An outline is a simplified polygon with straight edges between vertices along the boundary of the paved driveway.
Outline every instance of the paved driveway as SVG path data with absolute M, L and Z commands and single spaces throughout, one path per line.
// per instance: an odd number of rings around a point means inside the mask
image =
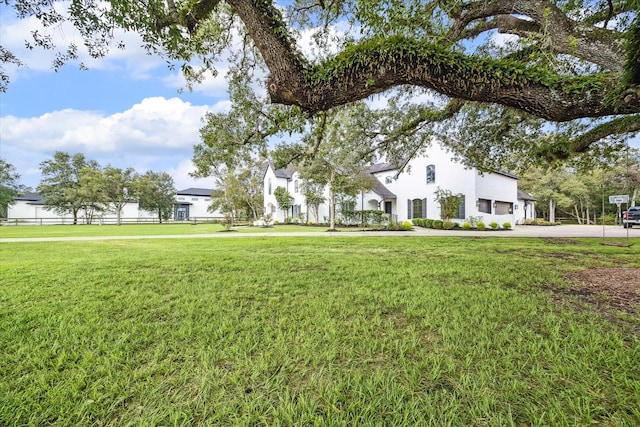
M 225 233 L 221 232 L 208 234 L 157 235 L 135 236 L 87 236 L 32 238 L 0 238 L 0 243 L 25 242 L 70 241 L 105 240 L 165 239 L 214 238 L 238 238 L 285 236 L 294 237 L 353 237 L 357 236 L 384 237 L 400 236 L 415 237 L 443 236 L 448 237 L 498 237 L 502 238 L 519 237 L 560 238 L 585 237 L 590 238 L 632 238 L 640 238 L 640 228 L 625 229 L 620 226 L 604 226 L 563 225 L 561 226 L 517 226 L 514 230 L 502 231 L 475 231 L 426 229 L 418 227 L 413 231 L 407 232 L 361 232 L 357 231 L 339 232 L 320 232 L 316 233 L 306 232 L 286 232 L 280 233 L 276 231 L 264 233 Z

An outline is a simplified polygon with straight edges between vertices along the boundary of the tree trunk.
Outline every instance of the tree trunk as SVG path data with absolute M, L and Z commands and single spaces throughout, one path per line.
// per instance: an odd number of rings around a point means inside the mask
M 550 199 L 549 202 L 549 222 L 555 222 L 555 201 L 552 199 Z
M 335 231 L 335 199 L 334 186 L 333 188 L 334 182 L 334 172 L 331 173 L 331 178 L 329 182 L 329 205 L 330 227 L 330 231 Z
M 579 210 L 577 205 L 574 205 L 574 209 L 576 218 L 578 222 L 578 224 L 582 225 L 583 221 L 582 220 L 582 216 Z

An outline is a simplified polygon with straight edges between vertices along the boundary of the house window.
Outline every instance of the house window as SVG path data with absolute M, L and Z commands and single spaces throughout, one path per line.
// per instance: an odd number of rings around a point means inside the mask
M 426 203 L 421 203 L 425 200 L 421 199 L 413 199 L 411 203 L 411 208 L 412 218 L 424 218 L 424 214 L 427 209 Z
M 194 197 L 190 200 L 194 201 L 198 201 L 198 198 L 196 197 Z
M 505 215 L 512 214 L 513 212 L 513 203 L 496 201 L 495 206 L 495 214 L 498 215 Z
M 295 180 L 294 183 L 294 193 L 298 193 L 299 191 L 299 184 L 298 180 Z
M 464 219 L 466 217 L 465 208 L 465 195 L 463 194 L 459 194 L 458 196 L 460 199 L 460 204 L 457 211 L 456 216 L 456 218 L 460 219 Z
M 487 213 L 491 214 L 491 200 L 487 199 L 478 199 L 477 205 L 478 207 L 478 211 L 480 212 Z
M 392 182 L 392 178 L 391 176 L 387 176 L 385 179 L 385 184 L 391 184 Z
M 268 180 L 268 194 L 271 195 L 272 193 L 272 181 L 270 177 Z
M 184 201 L 185 199 L 185 197 L 177 197 L 177 200 L 180 201 Z
M 205 198 L 204 201 L 211 201 L 211 198 Z
M 433 165 L 428 165 L 426 169 L 426 182 L 427 184 L 431 184 L 435 183 L 435 165 L 431 164 Z

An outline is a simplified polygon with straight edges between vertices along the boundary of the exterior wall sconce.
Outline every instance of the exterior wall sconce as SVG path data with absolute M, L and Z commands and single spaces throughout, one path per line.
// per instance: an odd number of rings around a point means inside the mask
M 497 204 L 494 200 L 493 205 L 494 210 L 497 206 Z
M 514 209 L 517 210 L 518 210 L 518 205 L 516 204 L 514 204 Z

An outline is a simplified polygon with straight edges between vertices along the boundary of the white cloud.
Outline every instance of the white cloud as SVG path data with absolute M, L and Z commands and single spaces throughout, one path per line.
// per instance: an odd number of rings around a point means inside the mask
M 223 101 L 213 106 L 194 105 L 176 98 L 167 99 L 158 97 L 144 99 L 125 111 L 107 115 L 94 111 L 64 110 L 47 113 L 37 117 L 23 118 L 12 116 L 0 117 L 2 132 L 2 157 L 17 167 L 22 175 L 26 185 L 37 186 L 39 179 L 34 172 L 42 161 L 50 158 L 55 151 L 74 153 L 81 152 L 89 159 L 97 160 L 103 166 L 110 164 L 119 167 L 133 167 L 141 173 L 147 170 L 166 171 L 174 170 L 181 174 L 181 181 L 186 182 L 187 173 L 184 165 L 180 166 L 184 161 L 190 162 L 194 145 L 200 142 L 199 130 L 203 125 L 202 118 L 207 111 L 219 112 L 229 109 L 229 101 Z
M 71 43 L 76 44 L 78 51 L 78 61 L 93 69 L 125 71 L 130 78 L 141 79 L 149 78 L 152 70 L 162 67 L 166 67 L 166 62 L 157 55 L 149 55 L 144 48 L 140 35 L 134 32 L 126 32 L 120 29 L 113 30 L 113 39 L 115 43 L 122 41 L 127 48 L 120 49 L 113 45 L 105 58 L 95 59 L 90 56 L 81 36 L 77 29 L 68 21 L 46 28 L 42 24 L 35 16 L 24 19 L 17 19 L 10 13 L 5 13 L 0 19 L 0 38 L 4 47 L 16 55 L 26 66 L 25 68 L 9 64 L 5 66 L 5 71 L 10 75 L 12 80 L 19 79 L 23 73 L 30 71 L 51 71 L 56 50 L 47 50 L 37 47 L 31 50 L 25 46 L 25 41 L 31 41 L 30 36 L 33 31 L 37 31 L 41 34 L 50 36 L 52 41 L 59 50 L 63 50 Z M 65 16 L 69 6 L 69 2 L 55 2 L 53 7 Z
M 196 179 L 190 176 L 189 174 L 195 171 L 195 167 L 191 160 L 186 159 L 182 161 L 175 166 L 165 171 L 173 177 L 176 189 L 180 190 L 192 187 L 199 188 L 214 188 L 214 182 L 213 178 Z

